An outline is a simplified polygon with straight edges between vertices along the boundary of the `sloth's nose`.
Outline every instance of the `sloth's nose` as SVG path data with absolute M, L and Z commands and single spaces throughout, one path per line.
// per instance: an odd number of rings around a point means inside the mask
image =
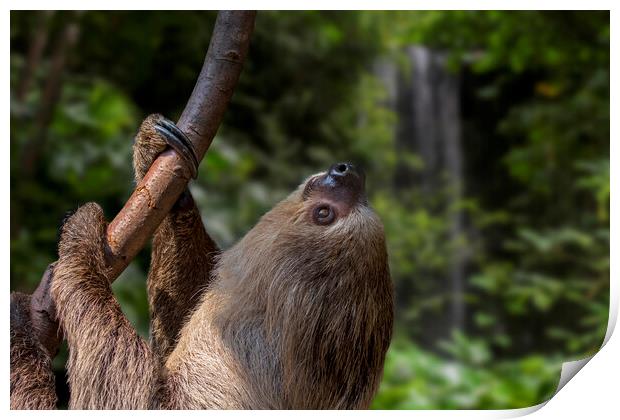
M 336 188 L 341 187 L 353 191 L 361 192 L 364 190 L 365 178 L 364 172 L 361 168 L 357 167 L 351 163 L 345 162 L 340 162 L 332 165 L 327 172 L 323 183 L 327 186 L 335 187 Z
M 352 163 L 340 162 L 342 163 L 337 163 L 331 166 L 328 171 L 329 175 L 333 177 L 342 177 L 346 176 L 350 174 L 358 175 L 359 176 L 360 174 L 356 167 Z
M 332 165 L 322 175 L 310 179 L 307 184 L 303 194 L 309 189 L 315 190 L 316 192 L 339 202 L 347 203 L 351 206 L 357 203 L 366 203 L 365 194 L 365 174 L 360 168 L 346 162 L 340 162 Z

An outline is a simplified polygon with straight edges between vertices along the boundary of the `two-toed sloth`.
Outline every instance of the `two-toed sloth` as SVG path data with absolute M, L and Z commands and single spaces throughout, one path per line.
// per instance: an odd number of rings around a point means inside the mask
M 269 409 L 368 408 L 378 387 L 392 330 L 393 299 L 382 223 L 368 205 L 364 188 L 364 175 L 351 164 L 340 163 L 308 179 L 271 210 L 231 249 L 220 252 L 206 231 L 190 194 L 186 191 L 155 233 L 147 285 L 151 319 L 150 344 L 141 338 L 124 315 L 111 290 L 105 266 L 106 224 L 101 208 L 92 202 L 81 207 L 63 224 L 51 292 L 57 306 L 57 314 L 69 346 L 68 376 L 71 394 L 70 408 L 166 408 L 191 409 L 210 408 Z M 145 120 L 134 142 L 134 166 L 138 182 L 158 155 L 171 143 L 156 129 L 161 117 L 151 116 Z

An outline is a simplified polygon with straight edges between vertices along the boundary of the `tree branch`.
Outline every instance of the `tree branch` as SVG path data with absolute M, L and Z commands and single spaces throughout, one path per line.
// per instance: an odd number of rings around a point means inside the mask
M 204 63 L 196 84 L 177 125 L 187 135 L 194 146 L 199 160 L 204 156 L 216 133 L 240 75 L 247 53 L 256 13 L 252 11 L 226 11 L 219 12 Z M 141 249 L 177 200 L 191 178 L 189 170 L 181 157 L 173 149 L 160 154 L 123 208 L 107 228 L 109 280 L 114 281 Z M 48 289 L 53 275 L 53 262 L 48 268 L 32 298 L 31 318 L 39 339 L 53 358 L 62 339 L 55 316 L 55 308 Z

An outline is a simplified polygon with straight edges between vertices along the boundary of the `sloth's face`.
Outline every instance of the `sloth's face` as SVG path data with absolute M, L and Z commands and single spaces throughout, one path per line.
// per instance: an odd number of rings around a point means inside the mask
M 336 163 L 326 171 L 310 177 L 306 182 L 301 193 L 301 200 L 306 211 L 306 219 L 315 225 L 324 226 L 330 225 L 337 221 L 345 218 L 358 206 L 367 206 L 367 201 L 365 190 L 365 173 L 350 163 Z
M 286 198 L 279 203 L 262 217 L 254 228 L 250 230 L 239 244 L 233 248 L 234 253 L 250 258 L 243 262 L 250 264 L 269 262 L 269 267 L 252 267 L 251 272 L 262 271 L 272 279 L 279 277 L 296 265 L 300 265 L 298 272 L 309 274 L 307 270 L 312 266 L 323 273 L 335 272 L 342 267 L 344 262 L 357 261 L 361 258 L 370 258 L 370 254 L 375 253 L 383 255 L 385 251 L 385 244 L 383 227 L 378 217 L 368 205 L 365 189 L 365 174 L 350 163 L 336 163 L 327 170 L 311 176 Z M 382 261 L 380 257 L 372 261 Z M 277 273 L 270 272 L 276 269 Z

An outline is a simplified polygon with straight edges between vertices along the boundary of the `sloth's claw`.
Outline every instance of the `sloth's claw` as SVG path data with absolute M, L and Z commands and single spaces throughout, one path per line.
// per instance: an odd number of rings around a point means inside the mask
M 193 145 L 186 135 L 170 120 L 162 118 L 155 125 L 155 130 L 165 139 L 167 144 L 175 150 L 185 160 L 189 167 L 193 180 L 197 177 L 199 162 Z

